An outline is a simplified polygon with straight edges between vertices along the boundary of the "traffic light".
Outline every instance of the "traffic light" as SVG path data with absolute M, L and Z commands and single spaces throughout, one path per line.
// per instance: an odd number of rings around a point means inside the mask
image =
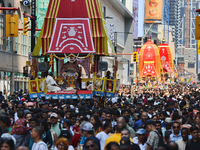
M 23 69 L 23 76 L 28 77 L 28 66 L 24 66 Z
M 200 16 L 196 16 L 196 17 L 195 21 L 196 19 L 195 26 L 195 38 L 196 40 L 200 40 Z
M 18 37 L 18 15 L 17 14 L 13 14 L 11 17 L 11 14 L 7 14 L 6 17 L 6 37 Z
M 29 23 L 28 18 L 24 18 L 23 21 L 23 35 L 27 35 L 28 25 Z
M 133 59 L 132 57 L 133 61 L 134 62 L 138 62 L 138 52 L 133 52 Z

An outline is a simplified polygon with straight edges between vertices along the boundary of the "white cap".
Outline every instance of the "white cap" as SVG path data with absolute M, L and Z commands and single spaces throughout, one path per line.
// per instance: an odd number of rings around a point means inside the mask
M 52 113 L 50 116 L 50 118 L 53 117 L 58 118 L 58 115 L 56 113 Z
M 92 131 L 93 129 L 93 125 L 89 122 L 88 122 L 84 124 L 82 129 L 88 131 Z

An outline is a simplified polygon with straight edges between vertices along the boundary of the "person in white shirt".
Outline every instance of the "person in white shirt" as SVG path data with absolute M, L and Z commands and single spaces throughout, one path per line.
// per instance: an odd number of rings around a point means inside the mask
M 61 90 L 60 86 L 59 88 L 56 82 L 53 78 L 53 72 L 49 72 L 51 73 L 47 76 L 46 80 L 47 88 L 48 92 L 57 92 L 61 91 Z
M 34 143 L 31 150 L 48 150 L 48 148 L 46 144 L 47 143 L 44 143 L 41 139 L 43 132 L 43 131 L 42 127 L 38 126 L 37 126 L 33 128 L 31 133 L 31 137 L 34 141 Z
M 136 133 L 137 137 L 135 137 L 133 138 L 133 142 L 139 146 L 140 148 L 140 150 L 146 150 L 146 140 L 147 142 L 146 134 L 146 130 L 142 128 L 138 129 L 138 131 Z
M 178 144 L 179 150 L 185 150 L 186 144 L 189 139 L 188 137 L 189 133 L 188 129 L 187 128 L 183 128 L 182 127 L 181 132 L 182 139 L 181 139 L 176 142 L 177 146 Z
M 104 126 L 102 127 L 104 127 L 104 131 L 98 133 L 96 136 L 99 140 L 100 141 L 101 149 L 102 150 L 104 150 L 105 143 L 108 137 L 110 137 L 109 133 L 112 131 L 112 124 L 109 122 L 105 122 Z
M 155 98 L 154 106 L 159 104 L 160 103 L 158 97 Z

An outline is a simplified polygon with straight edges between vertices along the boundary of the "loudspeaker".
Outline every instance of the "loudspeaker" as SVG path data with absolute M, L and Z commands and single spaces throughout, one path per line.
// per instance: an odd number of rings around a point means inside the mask
M 47 63 L 45 62 L 42 62 L 38 63 L 38 70 L 41 72 L 43 72 L 47 71 Z
M 108 63 L 104 61 L 100 61 L 98 64 L 98 67 L 99 71 L 107 71 L 108 69 Z

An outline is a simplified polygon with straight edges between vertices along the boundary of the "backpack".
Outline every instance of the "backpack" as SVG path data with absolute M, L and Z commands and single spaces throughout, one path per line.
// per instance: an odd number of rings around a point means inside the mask
M 158 147 L 162 146 L 160 147 L 165 147 L 164 141 L 163 140 L 163 136 L 159 134 L 157 130 L 153 132 L 155 132 L 158 136 L 159 138 Z

